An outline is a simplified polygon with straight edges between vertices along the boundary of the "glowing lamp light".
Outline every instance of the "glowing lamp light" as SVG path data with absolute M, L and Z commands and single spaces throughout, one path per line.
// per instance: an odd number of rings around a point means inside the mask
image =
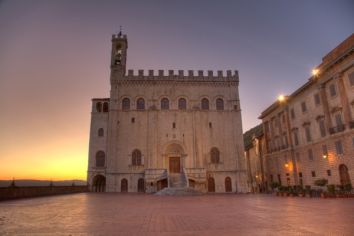
M 312 71 L 312 75 L 315 76 L 317 76 L 319 73 L 319 69 L 313 69 Z
M 287 169 L 289 166 L 289 164 L 287 163 L 284 165 Z
M 281 102 L 283 102 L 285 100 L 285 96 L 283 95 L 279 95 L 278 97 L 278 101 Z
M 325 153 L 323 156 L 323 159 L 327 159 L 327 155 Z

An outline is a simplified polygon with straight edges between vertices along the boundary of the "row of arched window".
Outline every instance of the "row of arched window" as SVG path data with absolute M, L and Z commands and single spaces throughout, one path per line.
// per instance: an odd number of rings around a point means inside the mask
M 168 98 L 163 98 L 160 100 L 160 104 L 161 110 L 169 110 L 170 108 L 170 102 Z M 178 101 L 178 109 L 181 110 L 186 110 L 187 108 L 187 100 L 184 98 L 179 98 Z M 122 101 L 122 110 L 130 110 L 131 108 L 131 102 L 129 98 L 124 98 Z M 139 98 L 136 102 L 136 109 L 139 110 L 144 110 L 146 109 L 145 105 L 145 101 L 143 98 Z M 201 101 L 200 106 L 202 110 L 209 110 L 210 108 L 210 104 L 208 99 L 204 97 Z M 221 98 L 217 98 L 216 101 L 216 110 L 224 110 L 224 100 Z
M 225 192 L 232 192 L 232 181 L 230 177 L 226 177 L 225 180 L 224 185 L 225 183 Z M 213 177 L 209 177 L 208 180 L 208 192 L 215 192 L 215 181 Z
M 140 150 L 136 149 L 132 152 L 132 156 L 131 163 L 133 166 L 137 166 L 142 165 L 142 154 Z M 101 150 L 97 152 L 95 157 L 96 161 L 95 166 L 98 167 L 105 167 L 105 152 Z
M 131 157 L 132 155 L 131 164 L 131 165 L 135 166 L 139 166 L 142 165 L 142 154 L 140 150 L 136 149 L 132 151 Z M 210 159 L 211 163 L 216 164 L 220 163 L 220 151 L 215 147 L 213 147 L 210 152 Z M 105 167 L 105 152 L 101 150 L 96 153 L 96 167 Z
M 109 108 L 109 106 L 108 102 L 97 102 L 96 105 L 96 111 L 99 112 L 108 112 Z

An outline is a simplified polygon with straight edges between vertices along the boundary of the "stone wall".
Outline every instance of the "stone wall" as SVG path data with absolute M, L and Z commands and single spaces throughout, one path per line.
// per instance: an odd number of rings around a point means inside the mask
M 5 200 L 9 200 L 23 198 L 27 198 L 43 196 L 47 196 L 64 194 L 68 194 L 85 192 L 89 191 L 87 186 L 36 186 L 34 187 L 12 187 L 0 188 L 0 201 Z

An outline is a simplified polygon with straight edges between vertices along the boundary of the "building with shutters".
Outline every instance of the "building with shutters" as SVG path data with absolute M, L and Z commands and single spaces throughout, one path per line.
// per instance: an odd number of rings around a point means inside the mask
M 238 89 L 239 79 L 237 71 L 199 72 L 190 71 L 186 72 L 169 70 L 167 74 L 162 70 L 155 72 L 151 70 L 145 72 L 139 69 L 137 74 L 131 70 L 126 70 L 128 49 L 128 43 L 127 36 L 120 33 L 112 36 L 110 87 L 110 96 L 106 98 L 92 98 L 92 106 L 89 151 L 88 174 L 88 182 L 92 191 L 122 192 L 156 192 L 166 187 L 191 187 L 203 192 L 247 192 L 247 178 L 244 154 L 240 102 Z
M 354 184 L 354 52 L 354 36 L 353 34 L 325 56 L 313 75 L 308 81 L 289 96 L 275 102 L 264 111 L 259 118 L 262 119 L 265 145 L 264 157 L 267 183 L 277 182 L 283 185 L 308 185 L 313 186 L 315 180 L 324 178 L 328 180 L 328 184 L 345 185 Z

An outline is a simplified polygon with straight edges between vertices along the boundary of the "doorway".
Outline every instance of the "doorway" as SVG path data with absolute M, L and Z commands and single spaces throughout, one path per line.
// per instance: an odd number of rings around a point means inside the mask
M 340 182 L 342 186 L 346 185 L 351 184 L 351 182 L 347 166 L 343 164 L 342 163 L 339 167 Z
M 208 179 L 208 192 L 215 192 L 215 182 L 214 178 L 210 177 Z
M 121 192 L 128 192 L 128 183 L 127 178 L 126 180 L 125 178 L 121 180 Z
M 225 192 L 232 192 L 232 185 L 231 178 L 230 177 L 226 177 L 225 180 Z
M 172 173 L 180 173 L 180 157 L 170 157 L 169 160 L 169 172 Z

